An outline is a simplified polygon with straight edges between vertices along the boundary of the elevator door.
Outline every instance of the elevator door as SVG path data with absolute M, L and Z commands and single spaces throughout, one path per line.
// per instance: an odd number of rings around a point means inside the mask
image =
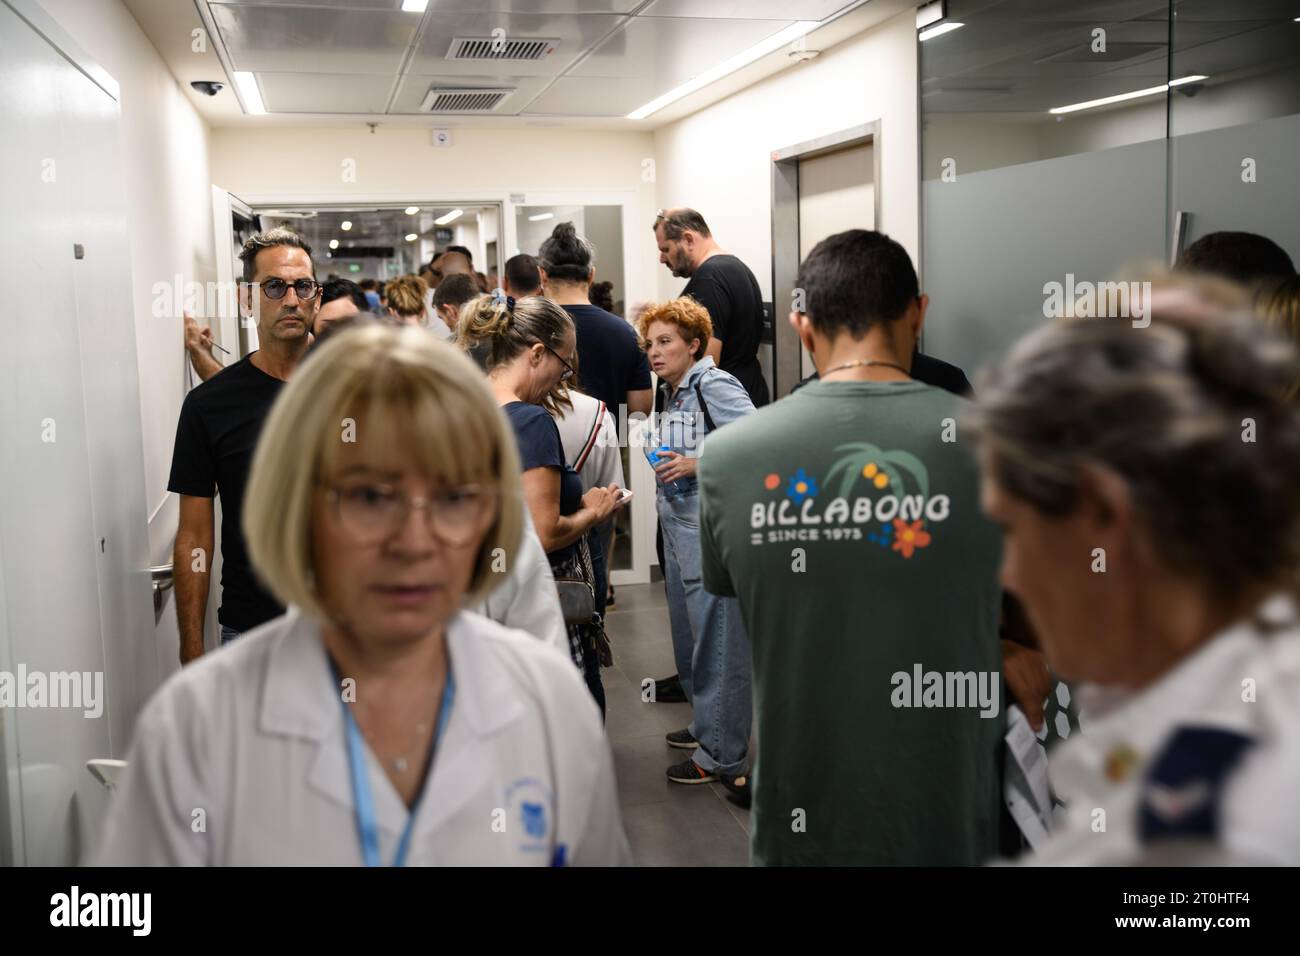
M 831 235 L 854 228 L 874 229 L 875 185 L 873 181 L 873 143 L 867 142 L 800 159 L 798 163 L 799 257 L 801 262 L 819 241 Z M 800 375 L 807 376 L 815 370 L 805 349 L 801 351 Z

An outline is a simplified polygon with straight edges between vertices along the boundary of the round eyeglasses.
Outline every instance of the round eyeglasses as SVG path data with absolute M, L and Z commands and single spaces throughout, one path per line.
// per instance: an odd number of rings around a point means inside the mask
M 282 299 L 286 294 L 289 288 L 293 288 L 298 299 L 303 300 L 310 300 L 316 297 L 321 287 L 316 280 L 308 278 L 299 279 L 291 283 L 279 278 L 271 278 L 261 281 L 260 286 L 261 290 L 269 299 L 276 300 Z
M 463 547 L 473 542 L 485 529 L 494 512 L 497 490 L 488 486 L 469 485 L 446 489 L 426 497 L 413 497 L 387 483 L 360 482 L 329 487 L 327 491 L 337 519 L 342 528 L 361 545 L 373 545 L 390 539 L 402 532 L 413 508 L 423 508 L 426 513 L 426 526 L 432 535 L 448 547 Z

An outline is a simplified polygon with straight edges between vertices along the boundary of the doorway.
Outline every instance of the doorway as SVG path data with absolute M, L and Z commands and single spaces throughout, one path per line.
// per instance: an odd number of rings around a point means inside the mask
M 880 221 L 880 122 L 876 121 L 785 148 L 772 153 L 772 249 L 774 308 L 774 397 L 785 397 L 795 385 L 816 370 L 786 318 L 794 299 L 798 265 L 817 243 L 828 236 L 853 228 L 875 229 Z

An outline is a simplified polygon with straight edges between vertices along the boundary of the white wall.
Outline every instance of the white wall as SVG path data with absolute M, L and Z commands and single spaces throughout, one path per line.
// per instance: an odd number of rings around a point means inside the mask
M 876 120 L 881 120 L 881 222 L 876 226 L 903 244 L 914 260 L 918 260 L 918 125 L 916 33 L 914 12 L 909 10 L 862 34 L 823 52 L 818 58 L 782 72 L 690 116 L 655 131 L 658 206 L 691 206 L 702 212 L 720 246 L 742 259 L 754 272 L 765 297 L 771 297 L 771 155 L 772 151 Z M 657 295 L 666 298 L 678 294 L 684 283 L 657 265 Z M 651 219 L 641 231 L 650 234 Z
M 655 183 L 642 172 L 650 166 L 642 161 L 655 158 L 655 141 L 651 133 L 552 129 L 455 129 L 452 147 L 432 147 L 427 129 L 381 127 L 374 133 L 363 127 L 356 129 L 322 128 L 215 128 L 211 134 L 212 181 L 244 199 L 332 198 L 345 202 L 350 196 L 387 197 L 393 201 L 495 199 L 523 193 L 525 205 L 555 205 L 565 196 L 575 205 L 600 202 L 604 194 L 634 195 L 633 213 L 647 228 L 633 232 L 633 247 L 625 250 L 630 263 L 628 296 L 647 299 L 653 295 L 658 256 L 649 227 L 656 209 Z M 503 264 L 517 245 L 534 254 L 536 249 L 516 240 L 514 204 L 508 204 L 498 240 Z M 355 167 L 355 177 L 345 181 L 344 171 Z
M 168 560 L 176 526 L 175 498 L 166 492 L 177 419 L 186 388 L 181 317 L 153 318 L 154 283 L 173 281 L 176 274 L 202 283 L 216 278 L 208 166 L 209 129 L 178 87 L 168 68 L 120 0 L 40 0 L 42 6 L 93 59 L 120 83 L 122 158 L 127 200 L 133 310 L 141 376 L 140 389 L 151 560 Z

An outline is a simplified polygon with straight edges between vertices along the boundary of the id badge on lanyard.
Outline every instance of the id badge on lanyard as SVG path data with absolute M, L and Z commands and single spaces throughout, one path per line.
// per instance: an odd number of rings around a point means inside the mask
M 365 746 L 361 732 L 345 701 L 340 698 L 344 717 L 355 816 L 365 867 L 381 867 L 377 819 L 366 769 Z M 421 790 L 409 812 L 406 824 L 401 835 L 392 866 L 401 867 L 405 865 L 414 824 L 423 796 L 433 772 L 433 763 L 440 741 L 450 717 L 455 689 L 452 671 L 448 666 L 439 714 L 430 748 L 429 764 Z M 332 658 L 330 664 L 337 686 L 341 679 Z

